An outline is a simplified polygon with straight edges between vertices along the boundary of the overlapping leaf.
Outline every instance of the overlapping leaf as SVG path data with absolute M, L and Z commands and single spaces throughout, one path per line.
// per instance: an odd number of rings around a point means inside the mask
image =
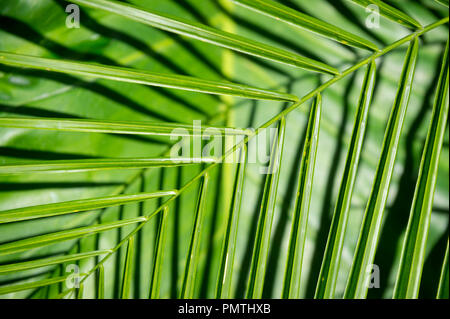
M 172 167 L 190 164 L 205 163 L 213 163 L 217 160 L 213 158 L 204 157 L 200 158 L 183 158 L 124 158 L 108 159 L 100 158 L 85 160 L 55 160 L 39 162 L 18 163 L 8 164 L 0 166 L 0 175 L 4 175 L 38 173 L 60 173 L 75 172 L 97 170 L 120 169 L 126 168 L 131 169 L 154 167 Z
M 231 95 L 254 99 L 261 99 L 287 101 L 297 101 L 296 97 L 290 94 L 282 93 L 261 89 L 254 88 L 245 85 L 226 82 L 219 82 L 200 79 L 192 77 L 166 74 L 162 74 L 146 71 L 120 67 L 101 65 L 92 63 L 61 60 L 38 57 L 11 53 L 0 51 L 0 64 L 37 69 L 54 72 L 67 73 L 67 74 L 107 79 L 117 81 L 135 83 L 153 86 L 165 87 L 204 93 L 215 94 Z
M 362 88 L 356 115 L 350 144 L 348 150 L 347 157 L 337 200 L 328 238 L 315 295 L 315 298 L 334 298 L 334 296 L 344 241 L 352 196 L 362 147 L 366 130 L 369 107 L 371 103 L 375 84 L 376 65 L 373 60 L 367 70 Z
M 365 298 L 367 294 L 369 276 L 375 255 L 384 211 L 391 181 L 400 137 L 411 92 L 411 87 L 413 82 L 419 47 L 417 38 L 411 42 L 406 55 L 397 93 L 385 133 L 381 154 L 373 184 L 371 193 L 367 204 L 355 254 L 345 293 L 345 298 Z
M 56 203 L 39 205 L 13 209 L 0 212 L 0 224 L 46 217 L 55 216 L 82 211 L 86 211 L 130 203 L 137 202 L 160 197 L 175 195 L 176 191 L 165 191 L 149 193 L 134 194 L 120 195 L 86 199 L 78 200 Z
M 200 242 L 205 211 L 206 199 L 206 194 L 208 187 L 209 176 L 205 175 L 202 181 L 198 198 L 192 233 L 184 273 L 184 277 L 180 297 L 186 299 L 193 299 L 196 280 L 195 282 L 200 255 Z
M 413 18 L 409 16 L 403 12 L 391 6 L 380 0 L 347 0 L 366 8 L 371 5 L 378 9 L 381 15 L 393 21 L 401 24 L 409 28 L 415 29 L 422 28 L 421 24 Z
M 417 183 L 404 243 L 396 284 L 394 291 L 394 298 L 418 298 L 423 265 L 425 258 L 427 240 L 432 209 L 440 156 L 446 128 L 449 106 L 448 100 L 449 78 L 449 65 L 448 52 L 449 48 L 448 41 L 443 59 L 442 68 L 437 88 L 432 117 L 421 161 Z
M 300 294 L 300 284 L 302 268 L 304 248 L 308 223 L 309 209 L 314 175 L 315 163 L 319 138 L 321 113 L 322 108 L 320 95 L 318 95 L 313 103 L 310 113 L 307 130 L 307 134 L 304 141 L 303 154 L 300 165 L 300 172 L 298 185 L 296 202 L 293 217 L 286 266 L 283 290 L 283 298 L 288 298 L 292 299 L 299 298 Z
M 303 28 L 339 42 L 343 44 L 365 49 L 374 50 L 378 50 L 376 45 L 367 40 L 326 22 L 307 15 L 283 5 L 275 1 L 269 0 L 234 0 L 235 2 L 248 8 L 270 16 L 296 26 Z
M 278 188 L 278 184 L 280 173 L 280 165 L 283 152 L 285 133 L 285 119 L 281 118 L 278 128 L 277 134 L 274 138 L 273 145 L 271 152 L 270 164 L 268 174 L 265 182 L 264 191 L 258 223 L 258 226 L 253 251 L 249 281 L 247 289 L 247 298 L 257 299 L 262 297 L 264 283 L 264 279 L 267 268 L 267 261 L 269 249 L 272 225 Z
M 232 297 L 231 287 L 234 264 L 234 258 L 235 254 L 238 225 L 245 175 L 245 171 L 247 156 L 247 149 L 244 145 L 241 150 L 240 159 L 236 173 L 234 190 L 232 199 L 230 212 L 228 216 L 227 225 L 223 246 L 219 271 L 217 282 L 216 297 L 220 299 L 226 299 Z
M 315 71 L 335 74 L 339 73 L 336 69 L 323 63 L 293 53 L 289 51 L 277 48 L 246 38 L 242 37 L 219 30 L 197 23 L 158 12 L 147 11 L 128 4 L 121 3 L 116 1 L 94 0 L 75 0 L 74 3 L 114 13 L 139 22 L 167 31 L 172 32 L 214 44 L 223 47 L 277 62 L 288 64 L 293 66 Z
M 234 128 L 215 127 L 199 128 L 189 125 L 178 123 L 164 123 L 160 122 L 148 123 L 143 122 L 139 123 L 134 122 L 114 121 L 85 120 L 38 118 L 14 118 L 2 117 L 0 120 L 0 127 L 15 128 L 40 129 L 73 132 L 98 133 L 125 134 L 160 136 L 169 136 L 176 135 L 177 137 L 184 136 L 228 135 L 249 135 L 253 133 L 249 130 Z

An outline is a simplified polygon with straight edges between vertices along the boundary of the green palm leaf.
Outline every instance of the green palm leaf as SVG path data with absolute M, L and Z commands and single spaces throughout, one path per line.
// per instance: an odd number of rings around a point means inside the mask
M 135 247 L 134 240 L 134 236 L 133 236 L 128 239 L 128 241 L 127 252 L 125 261 L 125 265 L 123 275 L 122 289 L 121 296 L 122 299 L 129 299 L 131 294 L 131 289 L 135 264 L 135 258 L 134 253 Z
M 160 288 L 162 272 L 163 268 L 162 267 L 165 245 L 166 241 L 167 227 L 166 225 L 167 221 L 168 207 L 165 207 L 160 218 L 157 231 L 155 249 L 154 260 L 153 264 L 152 275 L 150 285 L 150 299 L 158 299 L 160 296 Z
M 105 285 L 105 279 L 104 268 L 102 264 L 99 268 L 97 282 L 97 298 L 100 299 L 104 299 Z
M 333 217 L 329 233 L 325 252 L 315 294 L 315 298 L 334 298 L 334 296 L 339 269 L 340 262 L 351 202 L 360 156 L 366 130 L 368 113 L 372 99 L 375 82 L 376 69 L 376 65 L 373 60 L 367 70 L 362 88 L 354 123 L 353 131 L 349 147 L 345 166 Z
M 449 1 L 447 0 L 434 0 L 441 4 L 447 7 L 449 7 Z
M 398 89 L 385 134 L 382 151 L 369 200 L 367 204 L 363 222 L 354 258 L 345 293 L 345 298 L 366 298 L 370 278 L 368 274 L 373 263 L 384 210 L 391 180 L 399 142 L 407 107 L 409 102 L 410 95 L 418 53 L 418 41 L 414 40 L 410 45 L 407 52 L 402 73 L 400 79 Z
M 422 28 L 421 24 L 417 21 L 403 12 L 387 4 L 380 0 L 348 0 L 361 6 L 365 8 L 370 5 L 377 6 L 379 10 L 381 15 L 391 20 L 401 24 L 409 28 L 415 29 L 418 28 Z
M 369 41 L 351 33 L 313 17 L 304 14 L 271 0 L 234 0 L 235 2 L 248 8 L 257 11 L 288 23 L 308 30 L 339 42 L 346 45 L 350 45 L 355 47 L 377 51 L 378 47 Z
M 167 31 L 172 32 L 197 39 L 230 49 L 274 61 L 314 71 L 335 74 L 339 73 L 336 69 L 325 64 L 287 51 L 232 34 L 208 27 L 208 26 L 167 15 L 146 10 L 142 10 L 134 6 L 114 1 L 96 0 L 76 0 L 74 3 L 108 11 L 145 24 Z
M 199 262 L 199 258 L 200 242 L 202 230 L 206 200 L 206 194 L 208 186 L 208 182 L 209 176 L 205 175 L 200 186 L 200 192 L 198 198 L 191 239 L 187 256 L 188 256 L 186 263 L 184 274 L 184 278 L 181 292 L 180 297 L 186 299 L 192 299 L 194 295 L 194 292 L 196 280 L 196 275 Z
M 98 250 L 84 253 L 80 253 L 68 255 L 52 257 L 11 264 L 0 265 L 0 274 L 12 273 L 14 272 L 23 271 L 43 267 L 55 265 L 92 257 L 103 255 L 111 251 L 109 250 Z
M 20 284 L 14 284 L 2 286 L 0 288 L 0 295 L 3 295 L 11 293 L 20 291 L 33 289 L 59 283 L 64 281 L 67 280 L 67 276 L 62 276 L 60 277 L 49 278 L 47 279 L 41 280 Z
M 307 130 L 307 134 L 304 143 L 302 159 L 300 165 L 300 173 L 294 215 L 290 237 L 288 256 L 286 266 L 283 293 L 283 298 L 299 298 L 300 294 L 300 283 L 302 270 L 303 256 L 310 204 L 312 187 L 314 176 L 315 163 L 319 138 L 319 134 L 321 114 L 321 97 L 319 94 L 314 101 L 310 113 Z
M 247 149 L 245 145 L 241 150 L 240 159 L 236 173 L 234 190 L 230 212 L 228 216 L 226 231 L 223 245 L 216 291 L 216 297 L 225 299 L 232 297 L 231 290 L 232 277 L 234 266 L 234 262 L 236 246 L 236 241 L 238 229 L 238 223 L 242 197 L 247 155 Z
M 443 59 L 442 68 L 437 89 L 434 105 L 432 119 L 429 129 L 421 162 L 417 184 L 405 238 L 400 266 L 394 291 L 394 298 L 417 298 L 419 293 L 419 287 L 425 255 L 425 250 L 428 235 L 439 161 L 447 123 L 448 111 L 449 68 L 448 59 L 448 41 Z
M 163 192 L 132 194 L 85 199 L 49 204 L 39 205 L 9 210 L 0 212 L 0 223 L 7 223 L 33 219 L 38 218 L 48 217 L 82 211 L 86 211 L 130 203 L 137 202 L 160 197 L 175 195 L 177 191 L 163 191 Z
M 444 259 L 442 266 L 441 274 L 439 284 L 437 295 L 437 298 L 442 299 L 448 299 L 449 297 L 449 244 L 447 241 L 447 246 Z
M 262 201 L 254 247 L 251 265 L 251 269 L 247 291 L 247 298 L 257 299 L 262 297 L 264 282 L 264 278 L 267 268 L 267 262 L 272 225 L 274 215 L 276 195 L 277 195 L 280 172 L 279 166 L 282 158 L 285 134 L 285 119 L 281 118 L 278 128 L 277 134 L 274 138 L 271 154 L 269 170 L 265 183 L 264 189 L 264 193 Z
M 95 225 L 57 232 L 16 241 L 0 245 L 0 255 L 17 253 L 22 251 L 36 248 L 51 244 L 82 237 L 88 235 L 90 235 L 133 224 L 146 221 L 147 217 L 138 217 L 114 222 Z
M 97 158 L 99 159 L 87 160 L 56 160 L 40 162 L 7 164 L 0 167 L 0 175 L 32 173 L 57 173 L 78 172 L 82 171 L 99 170 L 120 169 L 127 168 L 134 169 L 138 168 L 179 166 L 183 165 L 201 163 L 212 163 L 216 160 L 212 158 L 178 158 L 174 159 L 170 158 L 139 158 L 109 159 Z
M 9 118 L 5 117 L 0 119 L 0 127 L 35 129 L 55 130 L 59 131 L 76 132 L 102 133 L 121 134 L 145 135 L 158 136 L 170 136 L 175 135 L 174 130 L 177 130 L 176 137 L 183 136 L 180 129 L 186 130 L 185 136 L 227 135 L 248 135 L 252 134 L 250 130 L 231 128 L 218 127 L 198 128 L 188 125 L 184 125 L 177 123 L 162 123 L 158 122 L 152 123 L 136 123 L 116 121 L 80 120 L 54 119 L 28 118 Z
M 249 87 L 245 85 L 211 81 L 185 76 L 162 74 L 128 68 L 100 65 L 92 63 L 68 61 L 44 58 L 33 56 L 22 55 L 0 51 L 0 64 L 37 69 L 54 72 L 67 73 L 67 74 L 107 79 L 117 81 L 135 83 L 153 86 L 172 88 L 183 90 L 213 94 L 218 94 L 231 95 L 255 99 L 262 99 L 286 101 L 295 101 L 298 99 L 293 95 Z
M 58 1 L 2 0 L 0 6 L 0 238 L 0 293 L 6 298 L 247 298 L 276 297 L 291 298 L 390 297 L 397 278 L 395 297 L 416 297 L 437 298 L 448 297 L 448 248 L 442 263 L 448 221 L 448 135 L 445 125 L 448 108 L 445 80 L 449 59 L 441 60 L 448 37 L 448 1 L 400 3 L 394 8 L 388 1 L 262 1 L 258 0 L 184 1 L 137 1 L 75 0 L 70 6 Z M 375 262 L 381 271 L 380 288 L 367 290 L 368 271 Z M 72 288 L 64 284 L 70 263 L 79 267 L 79 284 Z M 172 157 L 174 137 L 181 138 L 175 146 L 188 145 L 193 156 Z M 279 138 L 268 153 L 265 132 L 277 125 Z M 363 23 L 377 12 L 388 19 L 375 28 Z M 270 174 L 260 179 L 261 163 L 269 163 Z M 427 113 L 435 91 L 436 99 L 430 124 Z M 403 69 L 401 46 L 410 43 Z M 438 283 L 435 264 L 443 265 Z M 78 27 L 76 3 L 82 7 Z M 410 218 L 405 239 L 403 235 L 409 210 Z M 418 176 L 415 193 L 411 187 Z M 311 100 L 309 117 L 306 106 Z

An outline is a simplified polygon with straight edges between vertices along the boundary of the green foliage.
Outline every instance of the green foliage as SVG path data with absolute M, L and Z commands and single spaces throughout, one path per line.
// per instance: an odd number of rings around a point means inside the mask
M 192 299 L 194 295 L 194 290 L 196 281 L 196 277 L 200 256 L 200 239 L 202 231 L 205 211 L 205 208 L 209 176 L 205 175 L 203 178 L 198 197 L 191 238 L 184 272 L 184 276 L 180 298 L 187 299 L 187 298 Z
M 428 233 L 432 209 L 438 165 L 440 155 L 447 123 L 448 111 L 449 68 L 448 63 L 448 47 L 448 41 L 443 58 L 442 68 L 439 79 L 433 110 L 432 120 L 429 128 L 419 171 L 419 175 L 417 183 L 402 253 L 402 257 L 400 265 L 394 293 L 394 297 L 399 298 L 417 298 L 419 293 L 419 289 L 423 264 L 425 257 L 426 242 Z
M 285 118 L 281 118 L 278 127 L 276 138 L 274 138 L 271 153 L 268 174 L 265 180 L 265 183 L 255 240 L 255 245 L 253 249 L 250 274 L 249 275 L 249 281 L 246 294 L 247 298 L 256 299 L 261 298 L 263 291 L 265 274 L 267 270 L 267 262 L 269 251 L 270 240 L 273 221 L 275 210 L 275 204 L 277 196 L 279 178 L 280 174 L 279 166 L 282 159 L 283 149 L 285 137 Z
M 372 99 L 375 82 L 376 65 L 374 61 L 368 66 L 361 91 L 358 107 L 354 122 L 354 126 L 345 164 L 342 180 L 329 233 L 321 270 L 315 296 L 317 298 L 333 298 L 336 287 L 336 283 L 338 276 L 340 262 L 347 224 L 352 195 L 362 147 L 364 139 L 367 122 L 368 112 Z
M 0 3 L 0 239 L 0 297 L 5 298 L 361 298 L 448 298 L 448 1 L 267 0 L 143 1 L 73 0 L 80 8 L 80 28 L 67 28 L 66 2 L 58 0 L 26 1 L 5 0 Z M 189 156 L 169 157 L 175 142 L 173 130 L 192 144 Z M 370 4 L 381 13 L 380 27 L 372 29 L 365 24 Z M 367 289 L 372 264 L 380 266 L 380 288 Z M 202 154 L 202 146 L 220 142 L 221 153 Z M 267 144 L 266 163 L 252 161 L 262 144 Z M 77 266 L 80 285 L 72 287 L 66 284 L 74 276 L 69 267 Z M 271 143 L 259 139 L 276 126 L 276 134 Z M 226 162 L 232 156 L 241 161 Z M 202 127 L 191 125 L 199 119 Z
M 283 297 L 292 299 L 300 297 L 300 287 L 303 257 L 307 229 L 312 187 L 314 179 L 314 172 L 317 150 L 319 139 L 320 122 L 322 110 L 322 102 L 321 97 L 319 94 L 314 101 L 310 113 L 301 160 L 296 202 L 293 217 L 293 221 L 290 236 L 289 248 L 283 292 Z
M 366 208 L 359 238 L 345 294 L 345 298 L 365 298 L 367 294 L 368 285 L 370 278 L 367 274 L 373 264 L 384 211 L 385 209 L 394 167 L 399 142 L 406 112 L 409 103 L 411 88 L 418 56 L 418 41 L 416 38 L 410 45 L 407 52 L 396 96 L 385 133 L 382 150 L 371 193 Z
M 365 8 L 370 5 L 374 5 L 378 7 L 381 15 L 385 17 L 412 29 L 421 28 L 421 24 L 414 19 L 409 16 L 401 11 L 387 4 L 380 0 L 349 0 Z

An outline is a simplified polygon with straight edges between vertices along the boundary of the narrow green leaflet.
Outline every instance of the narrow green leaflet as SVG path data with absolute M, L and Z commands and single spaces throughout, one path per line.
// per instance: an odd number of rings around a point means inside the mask
M 448 299 L 449 297 L 449 242 L 447 242 L 447 246 L 443 263 L 441 271 L 441 273 L 438 290 L 437 295 L 437 299 Z
M 319 138 L 321 111 L 321 96 L 317 95 L 311 107 L 309 118 L 300 165 L 300 170 L 296 201 L 293 215 L 285 273 L 282 295 L 282 298 L 288 299 L 296 299 L 300 298 L 300 285 L 304 247 L 308 222 L 309 209 L 314 175 L 314 171 Z
M 12 273 L 31 269 L 49 266 L 60 264 L 73 261 L 97 256 L 106 254 L 111 252 L 111 250 L 97 250 L 95 251 L 59 256 L 52 257 L 11 264 L 0 265 L 0 274 Z
M 232 298 L 231 287 L 233 270 L 235 266 L 234 263 L 239 216 L 241 204 L 245 175 L 247 152 L 247 148 L 245 144 L 241 149 L 240 160 L 237 168 L 233 194 L 228 218 L 220 263 L 216 289 L 216 298 L 221 299 L 227 299 Z
M 135 83 L 153 86 L 164 87 L 197 92 L 222 95 L 230 95 L 253 99 L 285 101 L 297 102 L 297 97 L 290 94 L 261 89 L 251 87 L 246 85 L 233 83 L 222 81 L 220 82 L 200 79 L 187 76 L 155 73 L 143 70 L 128 68 L 111 66 L 85 62 L 80 62 L 58 59 L 52 59 L 26 55 L 17 54 L 0 51 L 0 64 L 44 70 L 51 72 L 56 72 L 89 77 L 107 79 L 117 81 Z
M 355 117 L 353 130 L 347 154 L 347 156 L 332 221 L 330 228 L 326 247 L 323 259 L 319 278 L 316 289 L 315 298 L 321 299 L 325 298 L 329 299 L 333 299 L 339 272 L 340 262 L 344 241 L 351 202 L 359 161 L 367 124 L 368 111 L 372 100 L 375 83 L 376 71 L 376 66 L 375 61 L 372 61 L 366 72 Z
M 191 238 L 186 262 L 183 280 L 180 298 L 183 299 L 190 299 L 194 298 L 195 280 L 200 257 L 200 240 L 203 229 L 202 228 L 206 205 L 206 195 L 209 177 L 206 173 L 202 180 L 199 193 Z
M 127 253 L 126 255 L 124 271 L 123 276 L 122 289 L 121 298 L 124 299 L 130 299 L 131 297 L 131 289 L 135 262 L 134 253 L 135 248 L 134 241 L 134 236 L 131 236 L 128 240 Z
M 104 299 L 105 287 L 105 277 L 104 268 L 103 264 L 101 264 L 98 269 L 97 276 L 97 299 Z
M 264 193 L 262 201 L 254 247 L 253 252 L 247 292 L 247 299 L 260 299 L 263 293 L 264 281 L 267 265 L 272 225 L 273 220 L 280 173 L 280 165 L 282 158 L 285 135 L 285 118 L 281 117 L 278 127 L 278 133 L 274 138 L 268 174 L 266 178 L 264 189 Z
M 10 254 L 40 247 L 51 244 L 82 237 L 88 235 L 90 235 L 136 223 L 144 222 L 149 219 L 145 217 L 139 217 L 137 218 L 132 218 L 113 222 L 82 227 L 74 229 L 66 230 L 33 237 L 0 245 L 0 255 Z
M 167 216 L 169 208 L 166 205 L 161 213 L 160 211 L 161 217 L 158 226 L 155 246 L 155 250 L 151 281 L 150 284 L 150 299 L 156 299 L 160 298 L 160 283 L 161 283 L 163 259 L 165 247 L 167 230 L 166 229 L 167 220 Z
M 370 196 L 367 204 L 352 266 L 345 291 L 345 298 L 354 299 L 366 298 L 371 273 L 383 217 L 387 199 L 401 133 L 410 96 L 411 88 L 413 81 L 418 54 L 418 42 L 417 38 L 411 42 L 406 55 L 397 93 L 391 112 L 385 133 L 381 154 L 379 161 Z
M 200 158 L 183 158 L 178 158 L 102 158 L 75 160 L 53 160 L 40 162 L 36 161 L 24 163 L 17 163 L 1 165 L 0 168 L 0 175 L 39 173 L 60 173 L 75 172 L 95 170 L 122 169 L 132 169 L 154 167 L 169 167 L 186 165 L 190 164 L 207 163 L 214 163 L 217 159 L 204 157 Z
M 379 12 L 382 16 L 409 28 L 413 29 L 422 28 L 422 25 L 416 20 L 409 16 L 403 12 L 387 4 L 380 0 L 347 0 L 366 8 L 370 5 L 374 5 L 378 8 Z
M 447 7 L 449 7 L 449 0 L 434 0 L 441 4 Z
M 252 10 L 259 12 L 298 27 L 300 27 L 339 42 L 343 44 L 353 46 L 359 48 L 378 51 L 378 46 L 367 40 L 328 23 L 310 16 L 271 0 L 233 0 L 237 3 Z
M 16 128 L 39 129 L 75 132 L 98 133 L 125 134 L 141 135 L 164 136 L 193 136 L 216 135 L 249 135 L 253 134 L 250 130 L 234 128 L 220 127 L 213 127 L 197 128 L 191 125 L 172 123 L 156 122 L 154 123 L 140 122 L 104 121 L 84 119 L 80 120 L 52 118 L 14 118 L 2 117 L 0 120 L 0 127 Z
M 435 98 L 431 123 L 429 128 L 420 166 L 419 173 L 409 220 L 403 245 L 402 255 L 397 276 L 393 297 L 397 299 L 414 298 L 418 298 L 423 265 L 425 259 L 426 247 L 432 209 L 440 156 L 446 128 L 449 106 L 448 100 L 449 78 L 449 64 L 448 53 L 449 47 L 448 42 L 446 48 L 443 58 L 443 62 Z
M 19 284 L 14 284 L 2 286 L 0 286 L 0 295 L 2 295 L 20 291 L 23 291 L 37 288 L 47 286 L 65 281 L 67 278 L 67 276 L 59 276 L 61 277 L 57 277 L 41 280 L 35 281 L 27 283 Z
M 114 13 L 127 18 L 170 32 L 182 35 L 236 51 L 273 61 L 313 71 L 334 74 L 340 73 L 336 69 L 323 63 L 299 55 L 286 50 L 267 45 L 250 39 L 209 27 L 205 25 L 165 14 L 142 9 L 128 4 L 121 3 L 116 1 L 94 0 L 74 0 L 73 3 Z
M 47 204 L 18 208 L 0 212 L 0 224 L 46 217 L 61 215 L 76 212 L 85 211 L 137 202 L 167 196 L 172 196 L 177 194 L 177 191 L 171 190 L 148 193 L 144 193 L 120 195 L 95 198 L 86 199 Z
M 84 289 L 84 284 L 82 283 L 80 283 L 79 288 L 78 287 L 77 292 L 76 299 L 83 299 Z

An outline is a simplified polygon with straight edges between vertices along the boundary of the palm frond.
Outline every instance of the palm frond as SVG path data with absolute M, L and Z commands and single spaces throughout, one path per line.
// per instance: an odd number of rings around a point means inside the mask
M 127 219 L 109 223 L 105 223 L 68 230 L 61 231 L 16 241 L 0 245 L 0 255 L 17 253 L 23 251 L 40 247 L 55 243 L 59 243 L 65 241 L 82 237 L 87 235 L 91 235 L 117 228 L 146 221 L 146 217 L 135 218 Z
M 321 97 L 319 94 L 314 101 L 311 109 L 308 123 L 307 132 L 305 139 L 300 167 L 300 173 L 297 192 L 297 195 L 292 226 L 290 236 L 288 256 L 285 273 L 283 292 L 283 298 L 289 298 L 294 299 L 300 297 L 300 285 L 302 269 L 304 247 L 308 222 L 308 217 L 314 173 L 317 150 L 319 139 L 320 121 L 322 112 Z
M 442 299 L 448 299 L 449 297 L 449 244 L 447 241 L 447 246 L 442 266 L 441 273 L 437 295 L 437 298 Z
M 184 90 L 204 93 L 230 95 L 255 99 L 262 99 L 284 101 L 297 101 L 296 97 L 289 94 L 254 88 L 245 85 L 211 81 L 185 76 L 165 74 L 160 74 L 146 71 L 120 67 L 100 65 L 92 63 L 68 61 L 16 54 L 0 51 L 0 64 L 21 67 L 25 67 L 53 72 L 67 73 L 67 74 L 107 79 L 117 81 L 126 82 Z
M 406 55 L 397 93 L 386 130 L 381 154 L 370 197 L 367 204 L 363 222 L 354 258 L 345 293 L 345 298 L 366 298 L 370 277 L 368 273 L 373 264 L 382 220 L 390 185 L 400 137 L 406 112 L 408 106 L 415 70 L 418 54 L 418 40 L 416 39 L 411 42 Z
M 422 28 L 421 24 L 413 18 L 409 16 L 403 12 L 391 6 L 380 0 L 348 0 L 365 8 L 371 5 L 377 6 L 379 10 L 381 15 L 393 21 L 401 24 L 409 28 L 415 29 Z
M 123 277 L 121 297 L 123 299 L 129 299 L 130 297 L 132 285 L 133 275 L 135 265 L 135 261 L 134 250 L 135 252 L 134 236 L 133 236 L 128 239 L 128 241 L 127 252 L 125 262 L 125 267 L 123 273 Z
M 449 1 L 447 0 L 434 0 L 441 4 L 447 7 L 449 7 Z
M 361 151 L 364 139 L 369 108 L 372 100 L 375 83 L 376 65 L 373 61 L 367 69 L 364 81 L 355 118 L 352 136 L 348 150 L 346 162 L 330 229 L 321 269 L 315 295 L 315 298 L 334 298 L 342 251 L 344 241 L 351 202 Z
M 219 273 L 217 278 L 216 298 L 226 299 L 232 296 L 231 288 L 235 254 L 238 228 L 239 216 L 241 205 L 247 157 L 247 147 L 244 145 L 241 149 L 240 159 L 236 173 L 235 180 L 235 185 L 229 213 L 227 221 L 227 225 L 224 239 L 220 264 Z
M 448 110 L 448 102 L 449 76 L 448 51 L 449 47 L 448 42 L 446 48 L 443 59 L 442 68 L 437 89 L 433 110 L 432 120 L 429 128 L 421 162 L 418 179 L 405 239 L 403 246 L 403 250 L 394 293 L 394 298 L 417 298 L 419 293 L 419 288 L 425 255 L 425 251 L 428 234 L 435 189 L 438 169 L 438 164 L 447 124 Z
M 206 194 L 208 187 L 208 182 L 209 176 L 206 174 L 203 178 L 202 183 L 200 187 L 201 190 L 199 194 L 198 198 L 191 239 L 187 256 L 186 264 L 184 272 L 184 277 L 180 297 L 185 299 L 189 299 L 193 298 L 194 290 L 196 282 L 196 275 L 200 257 L 199 255 L 201 234 L 202 232 L 202 228 L 205 211 Z
M 262 297 L 264 284 L 264 278 L 266 271 L 272 225 L 278 188 L 278 184 L 280 173 L 279 165 L 282 159 L 283 150 L 285 135 L 285 119 L 281 118 L 278 128 L 277 135 L 274 137 L 270 160 L 269 173 L 266 178 L 263 197 L 261 207 L 252 258 L 250 275 L 247 290 L 247 298 L 257 299 Z
M 448 114 L 448 33 L 448 15 L 443 7 L 433 3 L 399 4 L 395 7 L 379 0 L 352 0 L 342 3 L 326 0 L 298 4 L 294 1 L 227 0 L 216 2 L 181 1 L 127 2 L 100 0 L 73 0 L 83 8 L 80 28 L 68 29 L 69 24 L 59 2 L 43 0 L 28 8 L 28 1 L 5 0 L 0 6 L 0 182 L 0 296 L 43 298 L 255 298 L 268 297 L 365 298 L 368 293 L 369 269 L 380 262 L 382 288 L 371 290 L 369 297 L 391 296 L 396 275 L 394 298 L 416 298 L 420 289 L 428 297 L 448 297 L 448 241 L 439 283 L 430 281 L 425 256 L 435 264 L 437 251 L 442 250 L 448 206 L 448 183 L 440 176 L 448 173 L 446 121 Z M 278 125 L 268 158 L 269 172 L 261 181 L 251 156 L 261 145 L 262 133 Z M 197 149 L 192 157 L 168 158 L 174 135 L 202 148 L 204 139 L 222 151 L 204 157 L 206 151 Z M 366 15 L 353 4 L 375 11 L 399 25 L 383 20 L 377 30 L 363 25 Z M 81 269 L 79 284 L 71 288 L 63 284 L 71 263 Z M 425 123 L 428 101 L 436 90 L 430 125 Z M 404 240 L 402 222 L 397 218 L 403 211 L 411 213 Z M 401 74 L 398 50 L 409 43 Z M 238 165 L 229 165 L 227 160 L 240 154 Z M 52 19 L 41 21 L 34 18 L 52 12 Z M 392 108 L 385 107 L 388 100 L 397 91 Z M 202 120 L 202 127 L 186 125 L 193 120 Z M 409 188 L 418 173 L 415 192 Z M 358 104 L 351 103 L 354 93 L 359 94 Z M 308 118 L 305 104 L 313 100 Z M 432 72 L 434 60 L 442 72 Z M 88 148 L 90 157 L 77 155 Z M 328 221 L 331 210 L 335 200 L 333 219 Z M 421 281 L 422 268 L 429 281 Z M 360 69 L 366 69 L 364 78 L 359 79 Z M 393 251 L 403 241 L 403 251 Z M 448 8 L 448 1 L 436 1 Z M 390 113 L 386 127 L 384 116 Z
M 128 168 L 132 169 L 154 167 L 167 167 L 203 163 L 213 163 L 217 160 L 213 158 L 180 158 L 173 159 L 171 158 L 126 158 L 108 159 L 100 158 L 85 160 L 55 160 L 39 162 L 6 164 L 0 167 L 0 175 L 6 175 L 30 173 L 60 173 L 75 172 L 95 170 L 103 170 Z
M 2 117 L 0 120 L 0 127 L 34 129 L 40 129 L 61 131 L 74 132 L 97 133 L 125 134 L 140 135 L 163 136 L 170 136 L 175 135 L 174 130 L 176 130 L 176 136 L 195 136 L 218 135 L 250 135 L 253 133 L 249 130 L 227 127 L 217 127 L 197 128 L 190 125 L 184 125 L 177 123 L 163 123 L 159 122 L 151 123 L 137 123 L 118 121 L 81 120 L 29 118 L 14 118 Z M 180 129 L 186 130 L 184 134 Z
M 296 26 L 300 27 L 328 38 L 332 39 L 341 43 L 359 48 L 377 51 L 378 47 L 371 42 L 365 39 L 337 27 L 315 18 L 299 12 L 281 4 L 275 1 L 269 0 L 264 1 L 260 0 L 233 0 L 237 3 L 248 8 L 270 16 Z
M 0 287 L 0 295 L 3 295 L 12 293 L 20 291 L 29 290 L 41 287 L 44 287 L 62 282 L 66 280 L 67 280 L 67 276 L 63 276 L 59 277 L 55 277 L 21 284 L 17 284 L 5 285 Z
M 169 191 L 156 192 L 150 193 L 132 194 L 94 198 L 78 200 L 48 204 L 32 206 L 22 208 L 18 208 L 0 212 L 0 223 L 8 223 L 39 218 L 55 216 L 72 213 L 74 212 L 87 211 L 129 203 L 138 202 L 161 197 L 175 195 L 176 191 L 171 190 Z
M 137 8 L 137 7 L 115 1 L 95 0 L 76 0 L 74 3 L 108 11 L 125 17 L 169 32 L 173 32 L 179 34 L 197 39 L 230 49 L 274 61 L 284 63 L 289 65 L 319 72 L 334 74 L 339 73 L 336 69 L 323 63 L 295 54 L 289 51 L 274 47 L 232 34 L 208 27 L 208 26 L 167 15 Z
M 68 255 L 52 257 L 39 259 L 23 262 L 1 265 L 0 266 L 0 274 L 12 273 L 20 271 L 30 270 L 31 269 L 49 266 L 65 263 L 82 259 L 87 258 L 98 256 L 106 254 L 110 252 L 110 250 L 98 250 L 84 253 L 80 253 Z
M 167 215 L 169 210 L 167 206 L 163 210 L 163 211 L 159 221 L 158 226 L 156 237 L 155 249 L 153 266 L 152 271 L 152 275 L 150 285 L 150 299 L 158 299 L 160 296 L 160 285 L 162 273 L 162 266 L 167 233 Z
M 97 298 L 100 299 L 104 299 L 105 293 L 105 279 L 104 268 L 102 264 L 99 268 L 97 280 Z

